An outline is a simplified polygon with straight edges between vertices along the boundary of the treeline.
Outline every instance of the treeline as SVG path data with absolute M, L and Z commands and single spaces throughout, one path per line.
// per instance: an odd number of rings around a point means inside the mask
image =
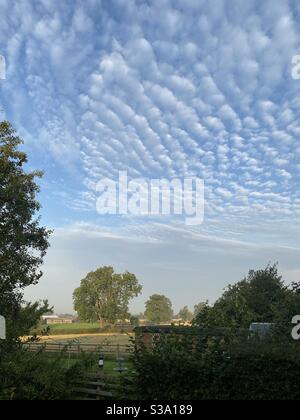
M 300 283 L 285 284 L 276 265 L 270 265 L 263 269 L 251 272 L 238 283 L 229 286 L 213 306 L 207 304 L 200 310 L 193 322 L 194 328 L 180 330 L 180 334 L 176 328 L 169 334 L 156 334 L 150 347 L 139 344 L 133 359 L 136 375 L 135 382 L 137 398 L 171 400 L 184 399 L 207 400 L 300 400 L 300 361 L 299 342 L 292 339 L 292 318 L 300 313 Z M 252 322 L 270 324 L 266 334 L 250 334 L 249 327 Z
M 102 328 L 108 325 L 114 325 L 126 320 L 130 320 L 133 326 L 138 325 L 140 320 L 145 318 L 146 320 L 157 324 L 169 322 L 175 317 L 185 322 L 191 321 L 205 306 L 205 303 L 196 305 L 192 313 L 186 305 L 175 316 L 171 300 L 166 296 L 159 294 L 154 294 L 150 296 L 145 305 L 145 312 L 138 315 L 131 315 L 129 312 L 129 304 L 132 299 L 140 295 L 142 291 L 142 287 L 135 275 L 127 271 L 121 274 L 115 272 L 114 268 L 110 266 L 104 266 L 87 274 L 87 275 L 81 282 L 80 286 L 75 290 L 73 295 L 74 307 L 81 321 L 90 323 L 99 322 L 100 327 Z
M 300 314 L 300 282 L 287 285 L 278 271 L 277 264 L 268 266 L 264 269 L 258 270 L 251 270 L 245 278 L 233 285 L 229 285 L 222 296 L 216 302 L 213 306 L 205 305 L 197 315 L 194 321 L 194 325 L 205 327 L 249 328 L 250 323 L 268 323 L 289 325 L 295 315 Z
M 300 314 L 300 283 L 293 283 L 287 286 L 278 272 L 278 265 L 268 265 L 265 269 L 257 270 L 251 270 L 245 278 L 233 285 L 229 285 L 221 297 L 212 306 L 207 302 L 197 304 L 192 313 L 186 305 L 175 316 L 171 300 L 164 295 L 156 294 L 150 296 L 145 305 L 145 312 L 141 314 L 130 316 L 128 307 L 130 301 L 141 293 L 142 288 L 134 274 L 127 272 L 120 274 L 115 273 L 113 267 L 102 267 L 90 273 L 81 281 L 81 285 L 74 293 L 74 307 L 82 321 L 89 322 L 99 322 L 102 327 L 108 324 L 115 324 L 121 320 L 131 320 L 132 325 L 137 325 L 142 318 L 156 324 L 168 323 L 175 318 L 184 322 L 191 322 L 195 325 L 207 327 L 249 328 L 250 323 L 289 323 L 294 315 Z

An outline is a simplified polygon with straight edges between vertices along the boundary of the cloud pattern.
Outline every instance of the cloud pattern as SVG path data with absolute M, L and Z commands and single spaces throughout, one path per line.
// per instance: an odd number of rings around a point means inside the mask
M 118 171 L 127 170 L 131 177 L 166 178 L 197 176 L 204 179 L 206 184 L 206 217 L 204 225 L 190 232 L 249 241 L 280 242 L 285 245 L 296 246 L 299 235 L 300 203 L 299 183 L 300 179 L 300 84 L 291 77 L 291 57 L 299 52 L 300 44 L 299 18 L 300 4 L 296 0 L 287 2 L 279 0 L 252 1 L 232 0 L 159 0 L 94 0 L 63 2 L 56 0 L 18 0 L 12 4 L 9 0 L 0 0 L 1 19 L 0 34 L 0 51 L 7 59 L 7 80 L 1 84 L 0 105 L 24 137 L 33 165 L 46 168 L 43 199 L 49 220 L 54 226 L 71 221 L 100 222 L 95 210 L 95 184 L 103 177 L 117 177 Z M 127 220 L 122 222 L 133 228 L 146 222 Z M 121 221 L 106 222 L 118 229 Z

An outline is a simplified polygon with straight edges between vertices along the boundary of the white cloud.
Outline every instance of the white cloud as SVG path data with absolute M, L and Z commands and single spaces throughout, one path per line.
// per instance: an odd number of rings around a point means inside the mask
M 7 61 L 7 80 L 1 84 L 0 105 L 26 139 L 26 146 L 33 167 L 44 167 L 49 187 L 43 198 L 44 209 L 50 208 L 48 218 L 55 225 L 64 225 L 68 216 L 60 221 L 61 208 L 48 204 L 50 197 L 66 197 L 58 205 L 76 211 L 69 218 L 98 221 L 94 206 L 96 182 L 103 176 L 116 177 L 119 170 L 127 170 L 130 177 L 166 178 L 196 175 L 206 182 L 206 216 L 204 228 L 220 237 L 256 235 L 259 243 L 263 231 L 265 241 L 294 245 L 296 233 L 289 230 L 289 224 L 299 225 L 300 105 L 299 85 L 289 77 L 291 56 L 295 54 L 300 44 L 297 14 L 300 10 L 298 3 L 269 0 L 262 2 L 229 2 L 225 0 L 207 2 L 200 0 L 181 0 L 152 2 L 129 0 L 59 2 L 50 0 L 13 2 L 1 0 L 0 51 Z M 248 226 L 254 226 L 255 235 Z M 278 224 L 286 228 L 278 230 Z

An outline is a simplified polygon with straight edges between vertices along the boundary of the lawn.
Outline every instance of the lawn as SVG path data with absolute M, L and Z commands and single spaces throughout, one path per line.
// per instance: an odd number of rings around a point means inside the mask
M 84 330 L 85 333 L 89 330 L 96 330 L 96 329 L 100 330 L 100 326 L 99 323 L 74 323 L 72 324 L 58 324 L 50 325 L 50 331 L 62 331 L 60 330 L 75 332 L 80 330 Z
M 105 374 L 112 375 L 118 375 L 120 376 L 121 374 L 113 369 L 119 366 L 116 360 L 109 359 L 111 360 L 105 360 L 104 363 L 104 367 L 103 371 Z M 132 371 L 132 364 L 129 362 L 125 360 L 122 364 L 123 367 L 127 368 L 127 371 L 126 371 L 121 375 L 131 373 L 130 372 Z M 94 371 L 93 369 L 93 372 L 102 371 L 97 367 L 96 366 Z M 97 365 L 98 364 L 94 365 L 97 366 Z
M 115 359 L 111 357 L 108 357 L 104 359 L 104 367 L 103 369 L 99 369 L 98 364 L 98 360 L 99 359 L 95 358 L 95 362 L 94 364 L 89 371 L 91 373 L 101 372 L 107 375 L 118 376 L 130 374 L 132 371 L 133 367 L 131 362 L 125 359 L 122 363 L 122 367 L 126 368 L 127 370 L 122 373 L 119 372 L 115 370 L 119 365 L 116 359 Z M 64 364 L 66 368 L 68 368 L 77 363 L 78 360 L 75 358 L 65 358 L 64 360 Z

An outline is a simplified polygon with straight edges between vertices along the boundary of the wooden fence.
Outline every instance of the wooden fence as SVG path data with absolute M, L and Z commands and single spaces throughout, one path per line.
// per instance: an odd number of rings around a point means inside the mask
M 25 343 L 23 347 L 30 351 L 34 352 L 43 351 L 50 354 L 55 354 L 65 352 L 69 355 L 74 356 L 80 355 L 82 352 L 99 354 L 115 356 L 129 356 L 132 350 L 129 345 L 125 345 L 105 343 L 97 345 L 95 344 L 69 343 L 59 343 L 47 342 L 43 343 L 39 342 Z
M 111 375 L 107 375 L 102 373 L 91 373 L 86 375 L 86 378 L 82 381 L 76 384 L 73 389 L 73 400 L 107 400 L 116 399 L 120 400 L 125 399 L 130 399 L 132 394 L 132 387 L 134 379 L 130 376 L 123 377 L 121 382 L 119 378 Z

